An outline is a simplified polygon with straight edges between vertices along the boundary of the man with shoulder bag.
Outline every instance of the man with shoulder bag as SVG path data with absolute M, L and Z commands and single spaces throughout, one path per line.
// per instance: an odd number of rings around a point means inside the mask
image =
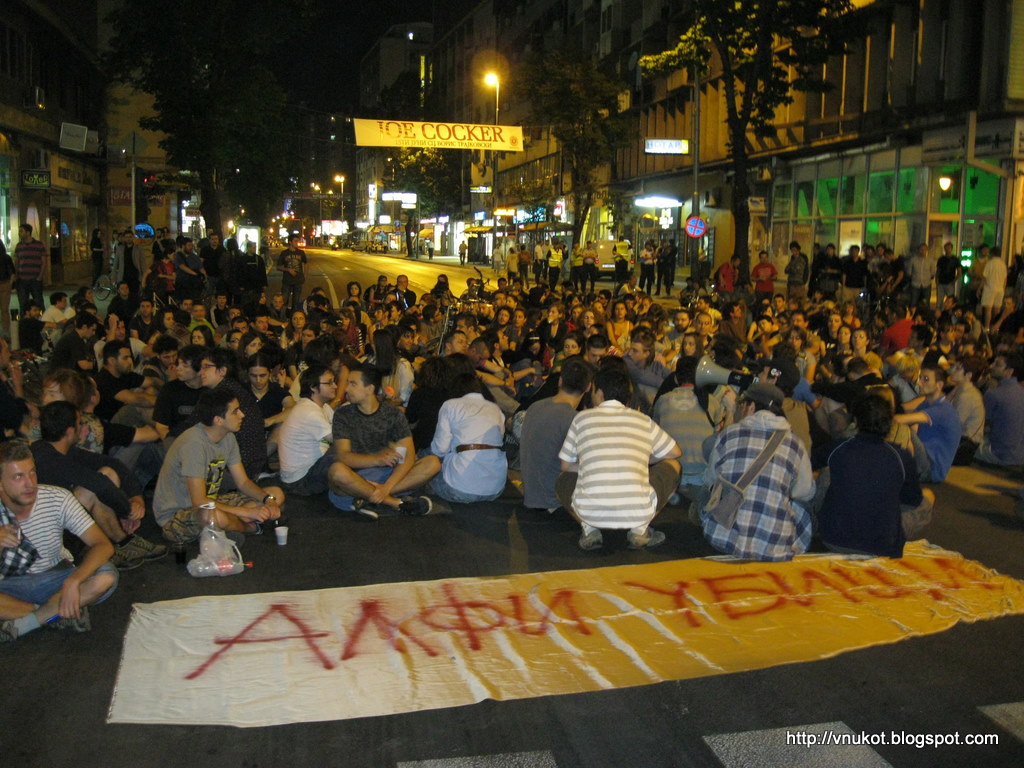
M 809 506 L 815 495 L 815 486 L 809 457 L 802 443 L 792 432 L 782 412 L 785 394 L 773 384 L 755 382 L 737 398 L 735 423 L 722 431 L 711 452 L 704 480 L 709 495 L 701 505 L 701 523 L 709 543 L 718 551 L 745 559 L 763 561 L 783 561 L 806 551 L 811 541 L 812 521 Z

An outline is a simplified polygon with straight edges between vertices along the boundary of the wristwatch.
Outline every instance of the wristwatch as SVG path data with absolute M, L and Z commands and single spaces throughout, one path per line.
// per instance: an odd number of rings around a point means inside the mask
M 265 504 L 270 500 L 276 501 L 278 499 L 272 494 L 268 494 L 263 498 L 262 503 Z

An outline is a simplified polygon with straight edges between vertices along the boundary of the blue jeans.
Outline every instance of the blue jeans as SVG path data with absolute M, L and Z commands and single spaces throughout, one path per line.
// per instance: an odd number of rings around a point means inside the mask
M 26 313 L 27 304 L 32 301 L 39 305 L 41 308 L 45 309 L 42 279 L 30 280 L 19 279 L 17 289 L 19 301 L 20 314 L 23 317 Z
M 444 499 L 456 503 L 469 503 L 491 501 L 497 498 L 501 495 L 500 491 L 496 494 L 485 495 L 473 494 L 462 491 L 453 487 L 444 480 L 442 473 L 438 473 L 431 481 L 429 485 L 431 492 Z
M 391 467 L 370 467 L 356 470 L 356 473 L 368 481 L 375 483 L 383 483 L 389 478 L 393 470 Z M 355 497 L 337 495 L 332 491 L 328 491 L 328 499 L 335 508 L 345 511 L 352 511 Z M 408 495 L 408 491 L 393 495 L 400 496 Z
M 70 561 L 63 561 L 43 573 L 31 573 L 0 580 L 0 592 L 22 601 L 36 605 L 42 605 L 61 590 L 64 582 L 76 569 Z M 106 573 L 113 575 L 114 583 L 95 603 L 103 602 L 115 591 L 118 581 L 118 572 L 110 562 L 105 562 L 94 574 Z

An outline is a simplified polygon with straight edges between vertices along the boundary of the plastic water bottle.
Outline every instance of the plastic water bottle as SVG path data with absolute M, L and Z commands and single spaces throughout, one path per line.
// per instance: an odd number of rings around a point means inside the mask
M 228 559 L 224 559 L 218 562 L 213 562 L 200 556 L 190 561 L 187 566 L 187 570 L 190 575 L 198 578 L 210 576 L 226 576 L 240 573 L 247 567 L 253 567 L 253 563 L 249 561 L 244 563 Z

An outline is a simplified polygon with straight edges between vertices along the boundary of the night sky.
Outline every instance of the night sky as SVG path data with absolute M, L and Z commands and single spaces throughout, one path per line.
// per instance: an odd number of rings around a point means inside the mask
M 352 112 L 357 102 L 359 61 L 377 38 L 393 25 L 415 21 L 433 21 L 435 1 L 429 0 L 324 0 L 320 14 L 311 30 L 299 40 L 287 43 L 284 50 L 275 57 L 277 70 L 284 86 L 294 100 L 316 110 Z M 439 0 L 444 9 L 438 9 L 441 15 L 461 4 L 456 0 Z

